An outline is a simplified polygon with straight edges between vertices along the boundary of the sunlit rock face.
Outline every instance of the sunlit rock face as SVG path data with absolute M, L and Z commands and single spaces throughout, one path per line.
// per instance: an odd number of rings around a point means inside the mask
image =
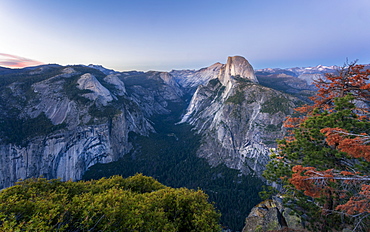
M 189 105 L 186 113 L 182 118 L 181 123 L 189 123 L 194 126 L 198 133 L 202 135 L 202 141 L 198 152 L 198 156 L 206 158 L 211 165 L 216 166 L 220 164 L 225 164 L 229 167 L 241 170 L 244 174 L 255 174 L 260 175 L 269 159 L 269 155 L 276 146 L 275 140 L 282 137 L 285 132 L 282 125 L 287 115 L 291 113 L 297 99 L 291 96 L 275 90 L 259 85 L 252 67 L 244 57 L 228 57 L 228 62 L 222 66 L 219 73 L 205 85 L 200 85 L 195 92 Z
M 255 75 L 253 68 L 250 64 L 244 57 L 238 56 L 234 56 L 232 57 L 228 57 L 227 63 L 221 68 L 218 78 L 222 84 L 222 85 L 227 86 L 229 82 L 233 81 L 235 77 L 239 77 L 245 79 L 247 79 L 255 83 L 259 83 Z

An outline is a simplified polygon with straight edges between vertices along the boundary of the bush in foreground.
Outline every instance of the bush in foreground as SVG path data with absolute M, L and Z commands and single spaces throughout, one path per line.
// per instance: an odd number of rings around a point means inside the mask
M 12 187 L 0 191 L 0 231 L 7 231 L 131 231 L 220 231 L 219 219 L 220 215 L 208 201 L 208 196 L 200 190 L 191 190 L 184 188 L 168 188 L 152 178 L 138 174 L 126 179 L 119 176 L 115 176 L 108 179 L 103 178 L 95 181 L 63 182 L 59 180 L 47 180 L 42 178 L 25 180 Z

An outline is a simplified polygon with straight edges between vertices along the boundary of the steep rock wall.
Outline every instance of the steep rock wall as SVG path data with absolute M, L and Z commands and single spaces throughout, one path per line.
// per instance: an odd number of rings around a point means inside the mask
M 228 63 L 221 68 L 219 73 L 216 78 L 210 80 L 207 85 L 198 87 L 181 122 L 186 122 L 194 125 L 197 132 L 202 135 L 202 142 L 198 151 L 198 155 L 207 159 L 209 163 L 214 166 L 225 163 L 228 167 L 241 170 L 244 174 L 251 174 L 256 173 L 260 176 L 269 158 L 270 150 L 276 147 L 276 139 L 280 138 L 284 135 L 283 122 L 288 114 L 292 113 L 292 109 L 295 105 L 296 99 L 291 96 L 269 88 L 259 85 L 256 79 L 251 66 L 243 57 L 228 58 Z

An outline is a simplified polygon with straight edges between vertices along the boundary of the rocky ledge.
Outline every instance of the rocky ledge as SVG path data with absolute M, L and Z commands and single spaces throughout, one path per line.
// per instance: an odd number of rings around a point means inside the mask
M 254 207 L 246 219 L 245 227 L 243 228 L 242 232 L 275 231 L 305 231 L 302 219 L 292 213 L 292 210 L 283 206 L 281 197 L 274 197 L 264 201 Z

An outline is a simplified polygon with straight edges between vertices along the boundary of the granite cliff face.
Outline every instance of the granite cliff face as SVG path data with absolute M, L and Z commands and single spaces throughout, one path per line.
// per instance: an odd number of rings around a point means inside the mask
M 252 67 L 247 60 L 241 57 L 229 57 L 227 63 L 221 67 L 219 74 L 209 81 L 207 84 L 199 86 L 193 96 L 186 113 L 181 120 L 182 123 L 189 123 L 194 126 L 196 131 L 202 135 L 202 142 L 198 151 L 198 155 L 207 159 L 211 165 L 216 166 L 223 163 L 232 168 L 241 170 L 245 174 L 252 174 L 256 173 L 260 175 L 269 159 L 270 150 L 276 147 L 275 140 L 284 136 L 284 130 L 282 124 L 288 114 L 292 113 L 292 109 L 298 101 L 296 98 L 278 91 L 259 85 Z

